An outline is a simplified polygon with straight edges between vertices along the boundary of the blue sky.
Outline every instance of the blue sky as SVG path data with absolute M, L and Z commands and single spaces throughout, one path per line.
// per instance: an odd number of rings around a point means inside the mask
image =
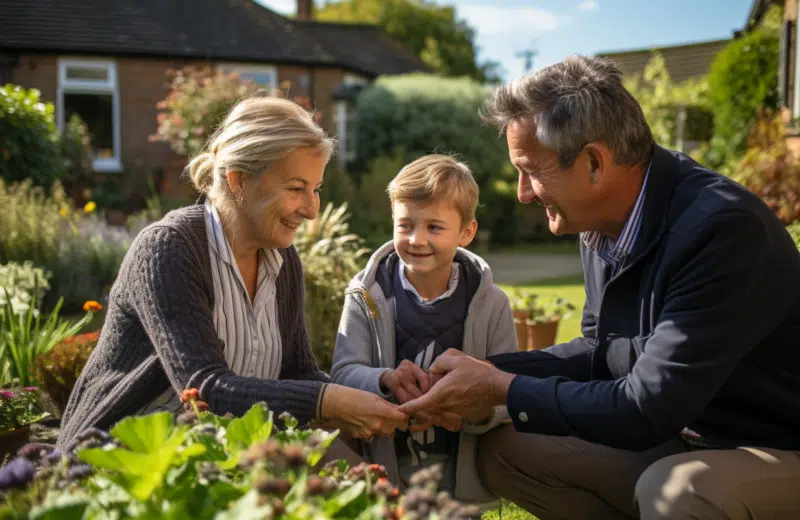
M 554 63 L 569 55 L 578 53 L 591 55 L 600 52 L 677 44 L 698 41 L 728 38 L 744 25 L 752 0 L 437 0 L 437 3 L 455 5 L 459 16 L 467 20 L 476 30 L 480 59 L 498 60 L 504 69 L 506 79 L 512 79 L 524 73 L 524 60 L 514 55 L 527 48 L 535 48 L 538 53 L 533 62 L 534 69 Z M 281 13 L 294 13 L 296 0 L 258 0 Z

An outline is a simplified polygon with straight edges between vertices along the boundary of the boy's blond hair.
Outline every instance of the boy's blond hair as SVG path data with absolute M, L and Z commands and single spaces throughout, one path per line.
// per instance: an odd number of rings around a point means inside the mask
M 392 204 L 399 201 L 404 202 L 431 203 L 436 201 L 447 200 L 454 204 L 461 217 L 462 226 L 467 225 L 474 220 L 479 196 L 479 188 L 466 164 L 460 162 L 449 156 L 440 154 L 431 154 L 419 158 L 405 166 L 389 184 L 387 190 Z

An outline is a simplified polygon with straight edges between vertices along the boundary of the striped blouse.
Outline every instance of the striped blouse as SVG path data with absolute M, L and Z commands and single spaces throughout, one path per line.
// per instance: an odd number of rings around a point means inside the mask
M 226 363 L 236 375 L 278 380 L 282 362 L 282 348 L 279 330 L 276 296 L 276 280 L 282 265 L 282 258 L 277 250 L 260 250 L 256 296 L 252 304 L 225 234 L 217 211 L 210 203 L 206 202 L 205 220 L 214 292 L 213 322 L 219 338 L 224 342 Z M 140 410 L 140 415 L 161 411 L 177 411 L 181 406 L 178 395 L 173 388 L 169 388 L 152 402 Z

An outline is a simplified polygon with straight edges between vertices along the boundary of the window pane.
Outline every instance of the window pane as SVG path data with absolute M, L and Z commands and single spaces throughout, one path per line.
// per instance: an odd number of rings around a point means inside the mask
M 271 71 L 247 71 L 245 72 L 239 72 L 240 78 L 244 80 L 250 80 L 261 86 L 266 87 L 270 87 L 273 85 L 274 75 Z
M 95 158 L 114 158 L 113 141 L 113 121 L 112 94 L 88 94 L 64 93 L 65 123 L 74 113 L 78 115 L 87 126 L 91 139 L 92 151 Z
M 106 82 L 109 80 L 108 69 L 104 67 L 100 68 L 90 67 L 68 66 L 66 70 L 66 79 L 70 80 L 99 81 Z

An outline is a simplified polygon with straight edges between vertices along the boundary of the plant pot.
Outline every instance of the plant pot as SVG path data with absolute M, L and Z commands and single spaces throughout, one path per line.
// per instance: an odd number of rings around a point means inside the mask
M 106 211 L 106 221 L 108 225 L 113 226 L 124 226 L 126 221 L 126 215 L 124 211 L 120 209 L 110 209 Z
M 529 311 L 519 310 L 514 310 L 513 315 L 518 343 L 518 350 L 523 351 L 527 350 L 527 327 L 526 323 L 530 315 Z
M 555 344 L 559 324 L 559 320 L 547 322 L 535 322 L 527 321 L 526 332 L 527 341 L 525 350 L 540 350 L 546 348 Z
M 1 432 L 0 433 L 0 464 L 7 456 L 10 458 L 14 456 L 19 448 L 28 443 L 30 436 L 30 425 L 26 425 L 14 430 Z

